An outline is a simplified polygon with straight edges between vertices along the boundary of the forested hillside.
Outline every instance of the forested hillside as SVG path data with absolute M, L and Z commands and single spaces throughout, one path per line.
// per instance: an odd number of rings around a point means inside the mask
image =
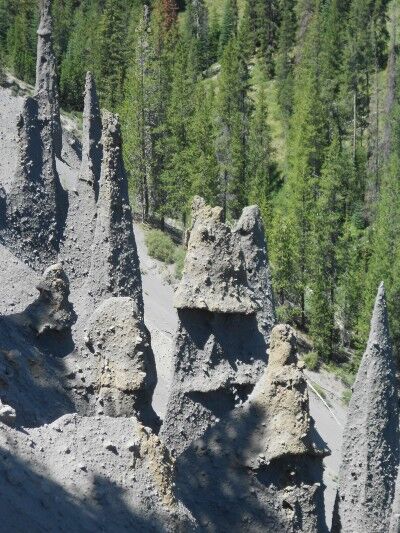
M 61 99 L 65 111 L 80 111 L 86 70 L 94 72 L 103 107 L 120 112 L 123 128 L 125 162 L 130 175 L 136 212 L 147 222 L 171 217 L 187 225 L 191 198 L 200 193 L 209 203 L 222 205 L 227 219 L 236 219 L 244 205 L 258 203 L 266 226 L 278 316 L 309 333 L 320 362 L 340 364 L 350 372 L 357 366 L 359 350 L 364 347 L 374 297 L 380 280 L 385 280 L 395 348 L 400 355 L 400 67 L 396 29 L 400 0 L 180 0 L 53 0 L 55 50 L 58 58 Z M 30 83 L 34 82 L 37 19 L 36 0 L 0 0 L 0 54 L 3 69 Z

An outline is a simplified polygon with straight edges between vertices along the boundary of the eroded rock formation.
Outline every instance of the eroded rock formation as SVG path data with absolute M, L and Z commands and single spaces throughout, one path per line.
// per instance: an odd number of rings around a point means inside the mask
M 13 183 L 7 199 L 6 225 L 11 235 L 9 240 L 11 246 L 20 257 L 36 266 L 43 264 L 48 264 L 55 261 L 58 247 L 57 210 L 57 174 L 51 141 L 47 127 L 39 120 L 37 100 L 28 97 L 24 102 L 22 113 L 18 121 L 18 161 Z
M 395 365 L 390 336 L 384 286 L 380 284 L 372 316 L 370 333 L 367 347 L 362 359 L 353 388 L 353 393 L 349 406 L 348 417 L 344 435 L 339 485 L 339 494 L 337 503 L 334 532 L 369 531 L 376 533 L 388 532 L 395 489 L 397 470 L 399 463 L 399 426 L 398 395 Z
M 69 295 L 69 282 L 61 264 L 56 264 L 46 269 L 42 279 L 37 286 L 40 294 L 36 301 L 29 305 L 23 314 L 25 325 L 31 328 L 40 335 L 48 331 L 62 331 L 71 328 L 76 319 L 76 316 L 72 306 L 68 299 Z
M 58 88 L 56 59 L 53 51 L 52 38 L 52 29 L 51 0 L 39 0 L 40 12 L 40 22 L 38 30 L 36 76 L 35 97 L 39 106 L 39 119 L 43 121 L 48 121 L 51 131 L 51 141 L 53 145 L 56 156 L 60 158 L 62 149 L 62 134 Z
M 131 297 L 135 300 L 139 314 L 143 317 L 143 301 L 140 270 L 135 240 L 132 227 L 132 215 L 128 195 L 128 186 L 121 153 L 121 135 L 118 117 L 105 111 L 103 118 L 103 133 L 102 137 L 103 151 L 103 158 L 99 194 L 97 205 L 97 218 L 93 244 L 91 251 L 91 262 L 88 287 L 95 306 L 109 296 L 126 296 Z
M 178 483 L 184 501 L 190 508 L 205 531 L 243 531 L 326 532 L 323 497 L 322 473 L 323 469 L 322 459 L 329 452 L 315 441 L 317 435 L 310 417 L 307 387 L 301 364 L 297 360 L 297 343 L 292 328 L 281 324 L 272 330 L 269 364 L 248 400 L 211 428 L 199 439 L 193 442 L 177 460 Z
M 159 426 L 159 421 L 151 406 L 152 398 L 157 379 L 154 356 L 150 344 L 150 336 L 138 312 L 136 304 L 132 297 L 108 298 L 96 310 L 92 316 L 86 329 L 86 344 L 95 357 L 92 378 L 87 380 L 87 384 L 93 387 L 96 392 L 96 410 L 102 414 L 115 417 L 136 415 L 145 425 L 158 430 Z
M 267 328 L 259 324 L 257 313 L 261 306 L 248 280 L 242 248 L 242 236 L 222 221 L 222 208 L 206 206 L 202 199 L 194 198 L 193 223 L 190 235 L 182 280 L 175 294 L 175 305 L 178 309 L 179 325 L 176 341 L 174 381 L 162 430 L 162 435 L 168 445 L 177 452 L 182 452 L 194 438 L 201 436 L 211 424 L 224 417 L 233 409 L 246 399 L 260 377 L 267 362 Z M 268 276 L 267 265 L 249 258 L 258 270 L 252 277 L 259 275 L 263 279 Z

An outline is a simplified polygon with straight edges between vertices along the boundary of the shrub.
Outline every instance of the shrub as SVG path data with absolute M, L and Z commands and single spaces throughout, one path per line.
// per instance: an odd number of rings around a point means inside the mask
M 351 389 L 345 389 L 342 394 L 342 400 L 345 405 L 348 405 L 350 401 L 352 394 L 352 393 Z
M 146 235 L 145 240 L 149 255 L 154 258 L 169 264 L 173 264 L 175 261 L 176 247 L 171 238 L 160 230 L 154 229 L 148 231 Z
M 177 247 L 175 255 L 175 276 L 178 280 L 182 278 L 184 263 L 186 252 L 184 248 L 182 247 Z
M 313 371 L 317 370 L 317 369 L 319 365 L 319 361 L 318 354 L 315 352 L 310 352 L 306 354 L 305 354 L 303 359 L 304 359 L 305 364 L 308 369 Z

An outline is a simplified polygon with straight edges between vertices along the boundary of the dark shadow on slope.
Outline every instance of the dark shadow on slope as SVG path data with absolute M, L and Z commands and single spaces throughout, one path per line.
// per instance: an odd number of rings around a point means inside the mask
M 55 482 L 46 478 L 45 473 L 35 472 L 30 465 L 22 461 L 4 449 L 0 449 L 0 504 L 1 524 L 0 528 L 3 533 L 41 533 L 45 531 L 67 531 L 71 533 L 96 533 L 139 532 L 148 533 L 165 531 L 159 518 L 150 519 L 143 516 L 139 509 L 135 511 L 127 507 L 124 501 L 122 489 L 103 477 L 95 476 L 93 480 L 93 493 L 90 500 L 79 500 Z
M 64 414 L 75 412 L 74 406 L 62 386 L 60 377 L 64 372 L 63 360 L 45 353 L 38 343 L 36 335 L 31 331 L 16 324 L 13 316 L 7 317 L 1 316 L 0 321 L 0 399 L 5 403 L 13 407 L 16 411 L 15 426 L 22 426 L 33 427 L 52 422 Z
M 256 315 L 231 314 L 213 313 L 206 311 L 185 309 L 177 311 L 182 329 L 186 330 L 188 336 L 197 350 L 203 350 L 212 335 L 215 339 L 215 347 L 212 352 L 210 364 L 217 364 L 222 360 L 227 360 L 234 368 L 238 362 L 251 364 L 258 360 L 266 363 L 266 352 L 267 348 L 264 337 L 258 328 Z
M 273 464 L 262 466 L 256 471 L 245 466 L 246 453 L 254 450 L 253 433 L 257 425 L 264 423 L 264 416 L 261 410 L 253 409 L 238 416 L 237 411 L 225 422 L 220 423 L 207 431 L 203 438 L 193 443 L 177 460 L 177 480 L 178 496 L 191 511 L 202 527 L 204 531 L 235 533 L 250 532 L 274 533 L 288 531 L 301 531 L 302 523 L 300 507 L 282 496 L 287 487 L 292 494 L 301 488 L 302 483 L 320 483 L 323 488 L 322 475 L 323 471 L 322 458 L 306 456 L 280 458 Z M 318 510 L 317 523 L 317 533 L 327 533 L 324 515 L 323 492 L 320 488 L 313 497 Z

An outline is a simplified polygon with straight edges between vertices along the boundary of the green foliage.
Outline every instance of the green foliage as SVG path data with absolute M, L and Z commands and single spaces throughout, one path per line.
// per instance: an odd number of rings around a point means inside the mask
M 314 371 L 318 369 L 319 365 L 319 357 L 317 353 L 313 351 L 308 353 L 303 356 L 303 360 L 306 366 L 309 370 Z
M 173 242 L 171 238 L 160 230 L 153 229 L 155 230 L 149 230 L 146 234 L 145 241 L 148 251 L 149 255 L 154 258 L 168 264 L 173 264 L 175 260 L 176 252 L 176 247 Z

